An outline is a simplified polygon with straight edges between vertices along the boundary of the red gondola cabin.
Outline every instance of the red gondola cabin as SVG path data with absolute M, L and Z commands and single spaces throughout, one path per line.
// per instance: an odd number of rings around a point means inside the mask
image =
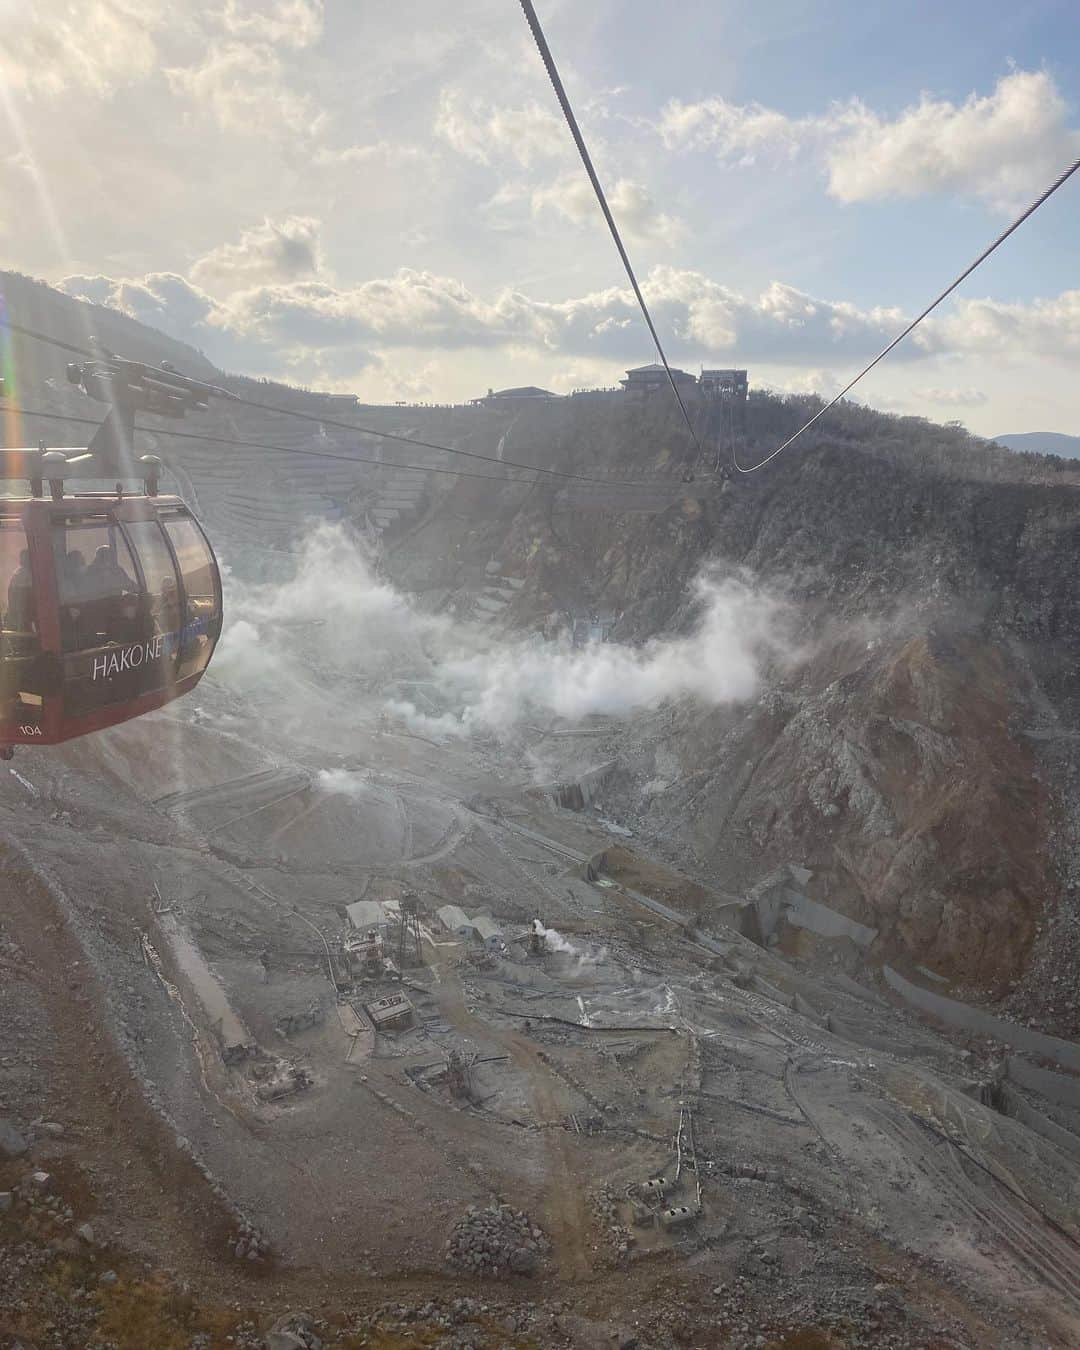
M 100 355 L 67 368 L 68 380 L 111 408 L 86 449 L 0 449 L 0 481 L 28 483 L 30 496 L 0 497 L 0 758 L 10 759 L 16 744 L 51 745 L 112 726 L 160 707 L 195 688 L 211 659 L 222 624 L 221 582 L 214 553 L 199 524 L 181 498 L 157 496 L 162 460 L 134 452 L 136 411 L 171 419 L 207 409 L 209 398 L 234 398 L 227 390 L 182 375 L 166 362 L 156 367 L 118 357 L 96 344 Z M 115 492 L 70 493 L 69 480 L 115 481 Z M 141 478 L 144 489 L 127 496 L 123 482 Z
M 199 524 L 179 498 L 150 496 L 73 496 L 52 500 L 0 500 L 0 751 L 16 744 L 50 745 L 108 727 L 155 709 L 195 688 L 209 662 L 221 630 L 221 584 L 214 554 Z

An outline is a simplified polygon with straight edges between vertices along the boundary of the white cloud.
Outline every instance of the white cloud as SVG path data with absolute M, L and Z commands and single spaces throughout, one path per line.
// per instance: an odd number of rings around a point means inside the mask
M 639 241 L 672 244 L 685 234 L 685 225 L 678 218 L 660 210 L 645 186 L 621 177 L 606 194 L 615 221 L 628 236 Z M 531 201 L 534 214 L 550 209 L 576 224 L 603 223 L 592 186 L 582 173 L 569 173 L 546 185 L 532 190 Z
M 973 94 L 960 104 L 926 95 L 893 118 L 880 115 L 858 100 L 834 105 L 823 114 L 796 119 L 758 104 L 738 105 L 717 97 L 691 104 L 674 101 L 664 109 L 658 128 L 670 148 L 713 150 L 722 161 L 750 163 L 762 154 L 790 158 L 805 154 L 816 158 L 826 174 L 829 194 L 844 203 L 910 197 L 937 192 L 979 197 L 999 209 L 1009 209 L 1043 186 L 1080 152 L 1080 133 L 1068 126 L 1068 107 L 1049 72 L 1016 71 L 1000 79 L 990 95 Z
M 1048 72 L 1016 72 L 1001 79 L 990 96 L 971 95 L 961 106 L 926 96 L 891 122 L 867 112 L 828 154 L 830 192 L 839 199 L 847 202 L 888 197 L 912 197 L 936 190 L 977 195 L 1000 207 L 1011 205 L 1044 186 L 1079 152 L 1080 134 L 1067 128 L 1068 107 Z
M 165 84 L 175 96 L 192 101 L 194 111 L 207 111 L 224 130 L 251 132 L 282 128 L 312 136 L 324 125 L 324 114 L 314 98 L 293 88 L 281 53 L 297 53 L 316 45 L 323 33 L 323 0 L 226 1 L 223 10 L 210 9 L 182 0 L 169 4 L 162 0 L 41 0 L 8 6 L 0 1 L 0 24 L 5 38 L 0 46 L 0 83 L 25 96 L 56 98 L 66 94 L 106 101 L 124 87 L 141 83 Z
M 534 215 L 549 210 L 578 225 L 598 219 L 598 210 L 591 186 L 579 167 L 564 122 L 555 111 L 534 101 L 519 107 L 497 105 L 454 88 L 442 89 L 434 125 L 435 134 L 464 157 L 485 165 L 500 156 L 511 156 L 526 168 L 536 161 L 558 157 L 574 159 L 574 168 L 551 182 L 529 189 L 519 183 L 503 183 L 483 208 L 490 228 L 504 230 L 519 222 L 515 212 L 506 212 L 528 199 Z M 686 230 L 679 218 L 660 210 L 643 184 L 618 176 L 606 191 L 615 219 L 628 235 L 640 242 L 674 243 Z M 603 156 L 604 145 L 594 139 L 593 156 Z
M 501 183 L 492 196 L 478 206 L 478 214 L 487 230 L 521 235 L 523 222 L 528 216 L 531 193 L 525 185 L 518 183 Z
M 302 218 L 298 222 L 266 223 L 200 261 L 200 276 L 224 277 L 213 291 L 175 273 L 153 273 L 138 279 L 74 276 L 62 283 L 67 292 L 117 307 L 203 349 L 211 359 L 232 369 L 289 369 L 297 379 L 339 378 L 379 360 L 389 372 L 393 353 L 408 352 L 413 367 L 432 361 L 431 353 L 500 352 L 505 359 L 559 360 L 562 385 L 608 381 L 615 368 L 649 359 L 649 345 L 632 292 L 616 286 L 557 301 L 538 300 L 509 288 L 485 298 L 453 278 L 410 268 L 354 286 L 337 286 L 318 275 L 286 279 L 287 268 L 319 259 L 316 223 Z M 862 309 L 846 301 L 825 300 L 776 281 L 756 294 L 741 294 L 695 271 L 656 266 L 642 287 L 672 360 L 685 363 L 737 361 L 771 368 L 773 384 L 792 392 L 834 393 L 857 365 L 884 346 L 903 325 L 905 315 L 893 309 Z M 1024 305 L 985 300 L 961 301 L 946 318 L 930 320 L 890 358 L 890 366 L 907 366 L 948 356 L 1017 361 L 1073 362 L 1080 353 L 1080 290 Z M 976 385 L 925 383 L 913 396 L 943 406 L 980 406 L 987 398 Z M 296 226 L 298 255 L 290 261 L 281 230 Z M 269 273 L 276 266 L 282 279 L 254 281 L 264 267 Z M 427 388 L 447 365 L 425 371 L 423 383 Z
M 208 101 L 223 126 L 247 125 L 251 90 L 284 92 L 277 83 L 283 65 L 274 48 L 300 50 L 316 44 L 323 32 L 323 0 L 275 0 L 270 4 L 245 0 L 226 0 L 223 10 L 207 10 L 180 0 L 171 4 L 158 0 L 35 0 L 0 8 L 4 39 L 0 47 L 0 79 L 12 89 L 30 96 L 56 96 L 69 92 L 106 99 L 124 86 L 137 83 L 157 74 L 166 50 L 191 42 L 205 53 L 201 61 L 165 71 L 175 91 Z M 301 117 L 302 98 L 285 90 L 286 109 L 274 113 L 293 122 Z
M 358 341 L 383 346 L 478 348 L 511 345 L 617 361 L 635 359 L 649 348 L 632 292 L 616 287 L 559 302 L 538 301 L 510 289 L 487 302 L 454 279 L 404 268 L 392 276 L 343 289 L 318 281 L 252 288 L 234 295 L 209 318 L 210 324 L 275 343 L 294 341 L 326 347 Z M 883 344 L 900 323 L 901 315 L 887 310 L 864 312 L 849 304 L 821 301 L 776 282 L 756 297 L 744 297 L 695 272 L 656 267 L 642 285 L 660 329 L 669 336 L 670 351 L 683 357 L 724 353 L 734 342 L 745 357 L 797 362 L 823 354 L 854 359 Z
M 320 221 L 310 216 L 290 216 L 278 222 L 266 219 L 259 225 L 242 232 L 238 243 L 221 245 L 195 262 L 190 274 L 193 281 L 213 292 L 230 292 L 265 283 L 290 282 L 319 273 L 322 267 L 322 252 L 320 240 Z
M 36 0 L 0 10 L 4 38 L 0 44 L 0 81 L 10 88 L 34 96 L 55 96 L 69 90 L 105 97 L 121 85 L 137 82 L 153 70 L 158 55 L 155 34 L 167 10 L 162 0 L 90 0 L 77 4 L 64 0 Z
M 957 301 L 953 312 L 937 322 L 934 329 L 937 341 L 942 348 L 974 353 L 998 353 L 1074 361 L 1080 354 L 1080 290 L 1069 290 L 1051 298 L 1037 299 L 1029 303 L 1009 303 L 988 299 L 965 299 Z
M 316 136 L 326 124 L 327 116 L 313 98 L 291 87 L 287 81 L 284 66 L 276 51 L 265 45 L 215 41 L 210 43 L 201 61 L 192 65 L 167 68 L 165 75 L 174 93 L 190 100 L 195 110 L 209 113 L 223 130 L 262 136 L 280 129 L 307 138 Z
M 379 163 L 395 167 L 407 162 L 414 162 L 428 157 L 429 153 L 425 148 L 405 142 L 397 143 L 384 139 L 366 144 L 355 144 L 339 148 L 321 146 L 316 149 L 311 161 L 320 167 L 341 168 Z
M 812 368 L 800 372 L 771 386 L 779 392 L 800 395 L 815 395 L 829 400 L 836 395 L 846 382 L 836 372 L 818 368 Z
M 377 400 L 466 398 L 493 384 L 536 383 L 559 390 L 611 384 L 622 370 L 653 356 L 631 293 L 617 287 L 551 302 L 508 290 L 484 297 L 451 278 L 405 270 L 351 288 L 317 280 L 257 286 L 217 298 L 176 273 L 157 272 L 132 280 L 76 275 L 63 284 L 67 292 L 118 308 L 194 346 L 224 369 L 352 392 Z M 1074 368 L 1080 352 L 1080 291 L 1026 305 L 1005 305 L 989 300 L 968 301 L 945 319 L 926 323 L 920 343 L 908 340 L 854 396 L 879 408 L 972 418 L 978 430 L 1076 421 Z M 775 282 L 760 293 L 740 295 L 695 272 L 656 267 L 643 285 L 672 361 L 693 370 L 701 363 L 748 365 L 756 386 L 829 397 L 896 331 L 902 316 L 820 299 Z
M 757 103 L 739 105 L 715 96 L 689 105 L 673 99 L 663 110 L 659 124 L 659 130 L 667 146 L 677 150 L 712 149 L 720 159 L 745 164 L 752 163 L 759 152 L 795 154 L 807 140 L 814 124 L 812 119 L 801 121 Z
M 390 398 L 412 402 L 437 398 L 440 385 L 446 377 L 440 362 L 433 360 L 415 367 L 411 365 L 389 367 L 386 371 L 386 385 Z
M 237 294 L 215 312 L 210 321 L 219 327 L 273 342 L 299 341 L 314 346 L 330 347 L 361 341 L 396 346 L 435 347 L 485 347 L 524 341 L 534 345 L 542 340 L 542 326 L 531 301 L 511 291 L 501 292 L 492 303 L 481 300 L 458 281 L 428 272 L 402 269 L 389 278 L 373 280 L 352 288 L 339 288 L 317 281 L 258 287 Z
M 252 38 L 258 42 L 282 44 L 296 48 L 305 48 L 313 45 L 322 37 L 324 25 L 324 0 L 281 0 L 268 4 L 262 2 L 255 4 L 250 0 L 227 0 L 220 17 L 223 28 L 233 36 Z
M 176 273 L 149 273 L 141 279 L 116 280 L 102 275 L 91 276 L 75 275 L 65 278 L 59 285 L 59 289 L 70 295 L 98 304 L 109 306 L 179 339 L 200 345 L 200 331 L 213 311 L 215 301 Z
M 479 163 L 489 163 L 494 153 L 512 155 L 521 165 L 528 166 L 536 159 L 548 158 L 567 152 L 568 134 L 560 118 L 552 111 L 533 101 L 519 107 L 500 106 L 475 97 L 470 98 L 460 89 L 444 88 L 441 92 L 433 129 L 436 135 L 458 153 Z
M 696 271 L 658 266 L 650 272 L 642 287 L 654 318 L 672 353 L 680 359 L 730 356 L 734 347 L 742 360 L 768 360 L 783 364 L 827 359 L 855 359 L 883 345 L 902 322 L 899 312 L 888 309 L 861 310 L 849 303 L 822 300 L 775 281 L 757 295 L 743 295 Z M 647 353 L 648 345 L 634 297 L 628 289 L 612 288 L 542 308 L 566 349 L 584 354 L 631 357 Z
M 948 407 L 963 407 L 978 406 L 987 402 L 987 396 L 982 390 L 972 387 L 938 387 L 933 386 L 915 388 L 913 392 L 916 398 L 935 404 Z
M 557 302 L 540 301 L 508 288 L 487 301 L 453 278 L 402 268 L 397 273 L 352 287 L 338 287 L 318 278 L 257 284 L 215 295 L 175 274 L 158 273 L 139 280 L 70 277 L 62 285 L 66 291 L 115 306 L 205 348 L 217 360 L 214 340 L 260 345 L 267 350 L 329 351 L 353 346 L 414 349 L 519 348 L 598 361 L 638 360 L 648 354 L 648 342 L 632 292 L 618 286 Z M 741 358 L 796 363 L 827 353 L 838 358 L 856 358 L 881 345 L 901 320 L 890 310 L 861 311 L 849 304 L 823 301 L 776 282 L 757 296 L 743 296 L 693 271 L 656 267 L 642 283 L 647 300 L 675 359 L 720 357 L 736 342 Z M 207 256 L 218 266 L 230 248 L 242 251 L 242 246 L 227 246 Z M 243 263 L 260 264 L 258 249 L 243 253 Z M 906 355 L 919 356 L 920 349 L 912 346 Z M 254 232 L 265 242 L 265 226 Z

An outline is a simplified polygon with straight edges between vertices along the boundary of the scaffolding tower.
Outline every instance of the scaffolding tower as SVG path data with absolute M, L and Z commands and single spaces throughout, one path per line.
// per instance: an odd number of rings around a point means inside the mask
M 399 969 L 403 968 L 408 957 L 408 964 L 422 964 L 422 942 L 419 923 L 419 900 L 415 894 L 406 894 L 400 900 L 400 921 L 398 939 L 397 960 Z

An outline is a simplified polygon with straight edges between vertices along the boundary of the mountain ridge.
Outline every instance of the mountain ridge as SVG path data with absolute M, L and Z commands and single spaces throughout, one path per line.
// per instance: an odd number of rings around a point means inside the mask
M 994 436 L 996 443 L 1018 452 L 1053 455 L 1068 458 L 1080 458 L 1080 436 L 1054 432 L 1027 432 L 1023 433 L 1010 433 Z

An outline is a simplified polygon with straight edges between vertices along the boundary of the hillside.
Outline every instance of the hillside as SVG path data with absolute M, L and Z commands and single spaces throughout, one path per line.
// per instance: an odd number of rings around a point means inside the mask
M 1076 472 L 1064 460 L 1018 458 L 952 429 L 850 409 L 816 440 L 758 475 L 705 488 L 657 487 L 652 502 L 621 511 L 618 490 L 548 489 L 511 520 L 486 520 L 480 535 L 505 567 L 529 579 L 512 606 L 518 621 L 540 627 L 546 615 L 575 605 L 619 614 L 615 637 L 636 642 L 688 622 L 687 585 L 705 562 L 725 573 L 745 572 L 793 606 L 792 658 L 774 664 L 767 690 L 750 708 L 704 710 L 690 702 L 637 720 L 612 743 L 622 769 L 603 799 L 619 819 L 731 892 L 751 888 L 784 862 L 813 868 L 818 897 L 880 931 L 871 956 L 923 963 L 985 997 L 1008 996 L 1046 1025 L 1077 1032 L 1077 1013 L 1050 987 L 1051 972 L 1073 985 L 1080 965 L 1068 895 L 1073 869 L 1080 607 L 1073 580 L 1080 525 Z M 589 467 L 669 475 L 678 428 L 659 407 L 645 424 L 608 412 L 564 434 L 590 446 Z M 751 400 L 745 458 L 785 430 L 806 408 L 759 398 Z M 394 565 L 413 585 L 422 584 L 422 535 Z
M 635 644 L 690 623 L 689 584 L 702 567 L 745 573 L 791 605 L 795 658 L 772 668 L 767 690 L 749 710 L 703 709 L 690 702 L 639 718 L 619 734 L 620 772 L 610 800 L 644 835 L 728 889 L 750 889 L 784 861 L 814 867 L 822 898 L 879 930 L 878 959 L 906 957 L 998 998 L 1027 978 L 1034 1010 L 1051 1026 L 1080 1014 L 1047 1011 L 1043 964 L 1077 956 L 1059 907 L 1067 892 L 1078 687 L 1080 609 L 1072 579 L 1080 519 L 1080 470 L 1061 457 L 1014 454 L 961 430 L 847 405 L 761 474 L 683 484 L 686 439 L 665 401 L 631 411 L 610 400 L 568 400 L 509 416 L 484 409 L 363 409 L 363 423 L 601 479 L 611 487 L 548 479 L 527 488 L 431 473 L 453 457 L 219 404 L 184 429 L 382 458 L 388 469 L 160 439 L 153 442 L 200 506 L 230 564 L 251 576 L 284 575 L 300 518 L 347 517 L 379 541 L 385 573 L 434 611 L 481 612 L 499 628 L 549 631 L 575 612 L 606 610 L 619 617 L 612 636 Z M 167 360 L 206 378 L 229 380 L 192 351 L 124 317 L 8 276 L 9 307 L 24 321 L 75 342 L 89 328 L 126 355 Z M 815 403 L 754 394 L 737 453 L 751 463 L 798 424 Z M 49 374 L 64 355 L 25 341 L 14 354 L 53 405 L 85 414 L 89 401 Z M 319 397 L 275 388 L 261 397 L 317 409 Z M 497 592 L 486 575 L 494 567 L 516 581 Z
M 243 381 L 125 318 L 9 278 L 11 317 L 79 344 L 87 327 L 126 357 L 170 361 L 280 410 L 216 403 L 184 424 L 185 440 L 149 417 L 140 437 L 203 519 L 224 564 L 226 632 L 195 693 L 151 715 L 47 751 L 21 750 L 0 783 L 0 1237 L 0 1340 L 32 1347 L 205 1350 L 379 1346 L 750 1346 L 1035 1347 L 1075 1345 L 1080 1320 L 1080 1104 L 1080 1011 L 1080 604 L 1073 578 L 1080 535 L 1080 465 L 982 442 L 961 430 L 848 405 L 759 474 L 728 474 L 731 453 L 753 464 L 819 405 L 754 393 L 734 442 L 714 407 L 701 410 L 699 461 L 669 403 L 597 394 L 505 413 L 471 406 L 348 409 L 320 394 Z M 85 417 L 102 411 L 64 380 L 64 352 L 13 343 L 17 393 L 25 406 Z M 57 443 L 52 421 L 7 418 L 9 436 Z M 356 430 L 290 418 L 289 407 L 356 422 Z M 487 457 L 468 461 L 395 434 Z

